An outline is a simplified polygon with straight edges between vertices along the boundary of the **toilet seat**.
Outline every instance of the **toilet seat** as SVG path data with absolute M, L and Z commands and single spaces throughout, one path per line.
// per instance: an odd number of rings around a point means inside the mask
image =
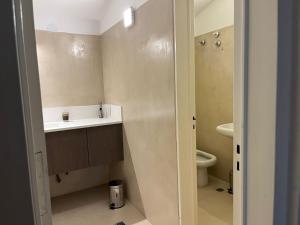
M 198 150 L 196 150 L 197 154 L 197 156 L 196 163 L 197 161 L 197 166 L 202 167 L 209 167 L 215 165 L 215 164 L 217 160 L 216 156 L 213 155 L 208 153 L 201 150 L 196 149 Z

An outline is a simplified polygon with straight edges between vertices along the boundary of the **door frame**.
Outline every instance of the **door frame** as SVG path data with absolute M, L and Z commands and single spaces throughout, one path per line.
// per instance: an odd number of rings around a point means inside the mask
M 194 26 L 194 1 L 190 0 L 184 1 L 174 0 L 174 27 L 175 49 L 175 69 L 176 91 L 177 146 L 178 166 L 179 204 L 179 216 L 181 225 L 197 224 L 198 220 L 197 215 L 198 210 L 197 197 L 197 183 L 196 154 L 194 150 L 196 147 L 196 133 L 193 129 L 194 124 L 193 117 L 195 114 L 195 91 Z M 234 21 L 235 55 L 234 82 L 233 86 L 234 98 L 234 126 L 235 132 L 233 140 L 233 153 L 234 157 L 233 162 L 234 169 L 239 161 L 240 167 L 240 171 L 234 170 L 234 187 L 238 187 L 239 192 L 235 190 L 233 208 L 234 206 L 234 225 L 246 225 L 247 175 L 247 148 L 247 143 L 246 139 L 247 135 L 247 97 L 248 45 L 248 37 L 249 33 L 248 28 L 248 8 L 249 10 L 248 0 L 243 0 L 239 1 L 235 1 L 234 7 L 235 15 Z M 240 148 L 240 155 L 235 151 L 238 144 Z
M 16 45 L 18 57 L 18 68 L 20 76 L 20 82 L 21 96 L 27 148 L 27 155 L 29 164 L 29 168 L 31 191 L 35 221 L 35 225 L 52 225 L 52 218 L 48 170 L 46 148 L 44 130 L 43 125 L 42 108 L 39 77 L 37 60 L 35 35 L 33 13 L 33 8 L 32 1 L 22 0 L 12 0 L 15 26 Z
M 248 0 L 243 0 L 239 1 L 235 1 L 234 6 L 234 70 L 233 93 L 233 121 L 234 125 L 233 148 L 233 185 L 234 189 L 233 202 L 233 225 L 245 225 L 247 214 L 246 210 L 247 200 L 247 109 L 248 89 L 247 91 L 248 83 L 248 41 L 249 31 L 248 27 L 249 21 L 249 16 L 248 12 L 249 8 Z M 240 171 L 236 170 L 239 163 L 240 167 Z
M 174 14 L 174 42 L 175 56 L 174 60 L 175 64 L 175 77 L 176 121 L 177 145 L 178 182 L 179 214 L 179 223 L 182 225 L 196 225 L 198 220 L 197 187 L 196 146 L 196 132 L 193 128 L 196 124 L 193 118 L 195 115 L 195 68 L 194 45 L 194 0 L 173 0 Z
M 193 47 L 194 41 L 193 27 L 191 26 L 193 19 L 193 0 L 173 0 L 174 4 L 175 57 L 176 101 L 177 139 L 178 170 L 179 198 L 179 217 L 182 225 L 196 225 L 197 221 L 197 206 L 196 167 L 195 163 L 196 155 L 194 151 L 195 147 L 193 141 L 195 137 L 192 128 L 193 124 L 192 117 L 195 111 L 192 94 L 194 91 L 194 51 Z M 269 3 L 276 4 L 277 0 L 267 1 L 263 3 L 259 0 L 255 0 L 251 2 L 251 14 L 249 17 L 249 0 L 243 0 L 239 1 L 235 1 L 235 7 L 241 14 L 235 14 L 235 21 L 236 31 L 235 36 L 237 44 L 236 49 L 236 60 L 243 60 L 243 66 L 236 68 L 235 76 L 242 76 L 240 82 L 244 83 L 242 97 L 238 101 L 243 102 L 240 116 L 244 116 L 244 122 L 234 129 L 243 129 L 243 139 L 235 143 L 240 143 L 243 154 L 243 180 L 239 182 L 244 185 L 242 202 L 241 206 L 243 206 L 241 223 L 234 225 L 247 224 L 246 217 L 258 217 L 258 212 L 252 208 L 247 206 L 248 202 L 247 199 L 251 199 L 253 193 L 248 191 L 248 187 L 253 188 L 253 184 L 247 184 L 248 175 L 247 168 L 255 166 L 255 162 L 251 161 L 253 158 L 249 160 L 246 147 L 255 142 L 259 138 L 253 133 L 247 134 L 249 127 L 245 120 L 248 119 L 248 111 L 252 112 L 255 105 L 247 103 L 249 98 L 253 92 L 253 88 L 261 79 L 250 80 L 253 82 L 251 88 L 248 87 L 249 77 L 253 75 L 253 68 L 257 69 L 257 64 L 249 65 L 249 49 L 252 48 L 258 35 L 257 30 L 252 29 L 257 26 L 256 19 L 252 16 L 258 11 L 260 18 L 269 16 L 264 10 L 259 11 L 258 9 L 262 3 L 266 8 L 270 8 Z M 25 60 L 20 62 L 19 72 L 22 77 L 20 84 L 22 94 L 23 112 L 25 121 L 27 136 L 26 134 L 27 143 L 33 144 L 27 148 L 36 148 L 36 152 L 45 151 L 44 139 L 38 136 L 43 135 L 42 126 L 42 115 L 40 106 L 40 98 L 38 86 L 29 86 L 30 81 L 37 82 L 38 78 L 35 73 L 37 68 L 34 37 L 30 43 L 30 39 L 34 33 L 32 5 L 30 1 L 18 0 L 14 0 L 14 6 L 16 33 L 19 60 Z M 32 199 L 34 206 L 33 210 L 35 215 L 39 215 L 39 207 L 36 175 L 35 170 L 33 151 L 27 151 L 30 166 L 30 179 Z M 260 27 L 267 28 L 270 23 L 274 22 L 273 17 L 267 21 L 261 20 Z M 256 129 L 255 124 L 261 122 L 258 118 L 252 117 L 251 126 L 252 132 Z M 260 51 L 258 51 L 254 48 L 252 57 L 259 55 Z M 287 20 L 281 16 L 278 21 L 283 24 Z M 278 176 L 275 183 L 280 183 L 283 177 Z M 36 225 L 40 225 L 39 218 L 36 218 Z M 281 206 L 275 205 L 275 212 Z M 269 75 L 271 71 L 260 71 L 258 72 L 265 72 Z M 251 136 L 251 140 L 247 141 L 247 136 Z M 274 173 L 273 169 L 270 169 L 269 174 Z M 283 120 L 279 116 L 277 122 Z M 249 27 L 249 21 L 251 21 L 251 30 Z M 258 40 L 268 42 L 268 39 Z M 252 111 L 248 110 L 249 106 L 252 107 Z M 251 31 L 251 40 L 249 41 L 250 32 Z M 265 141 L 260 139 L 263 145 Z M 237 55 L 242 57 L 237 59 Z M 267 65 L 266 66 L 273 67 L 273 65 Z M 262 188 L 261 183 L 258 188 Z M 260 189 L 255 191 L 260 193 Z M 256 204 L 260 199 L 256 200 L 255 196 Z M 274 140 L 268 140 L 270 143 Z M 283 59 L 284 55 L 279 58 Z

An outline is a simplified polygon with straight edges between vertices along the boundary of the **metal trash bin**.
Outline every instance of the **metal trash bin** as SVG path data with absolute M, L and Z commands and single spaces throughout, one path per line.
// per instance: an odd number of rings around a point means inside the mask
M 124 195 L 123 184 L 122 180 L 113 180 L 109 182 L 110 196 L 110 200 L 109 205 L 110 209 L 117 209 L 123 207 L 125 204 L 124 199 Z

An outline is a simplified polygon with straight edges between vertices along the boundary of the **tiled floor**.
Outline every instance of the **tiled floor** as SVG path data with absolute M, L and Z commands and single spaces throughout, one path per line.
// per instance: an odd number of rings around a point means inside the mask
M 117 210 L 110 210 L 107 205 L 108 199 L 108 192 L 106 187 L 99 187 L 63 196 L 52 199 L 53 225 L 114 225 L 118 222 L 123 221 L 127 225 L 151 225 L 140 212 L 136 209 L 128 202 L 127 202 L 125 207 Z M 232 196 L 227 193 L 228 184 L 215 178 L 214 179 L 210 178 L 209 185 L 198 190 L 198 215 L 199 221 L 198 225 L 232 225 L 232 216 L 233 212 L 232 205 Z M 221 187 L 226 190 L 223 192 L 217 192 L 216 189 Z
M 99 187 L 67 195 L 59 197 L 52 199 L 53 225 L 114 225 L 118 222 L 123 221 L 127 225 L 152 225 L 146 221 L 144 216 L 128 202 L 126 204 L 123 208 L 115 210 L 110 210 L 107 203 L 108 201 L 108 192 L 106 187 Z
M 233 196 L 227 193 L 228 184 L 222 181 L 215 178 L 210 177 L 208 186 L 202 188 L 198 188 L 198 225 L 233 225 Z M 216 189 L 218 188 L 222 188 L 226 191 L 222 192 L 217 192 Z
M 135 224 L 133 225 L 153 225 L 146 220 L 144 220 Z

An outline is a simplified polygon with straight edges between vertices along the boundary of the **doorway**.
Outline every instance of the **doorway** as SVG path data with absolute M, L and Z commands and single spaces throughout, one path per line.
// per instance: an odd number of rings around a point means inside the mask
M 231 82 L 231 119 L 225 120 L 211 129 L 217 135 L 219 135 L 216 130 L 217 126 L 230 123 L 230 129 L 235 131 L 231 135 L 231 141 L 227 139 L 227 148 L 231 154 L 231 161 L 229 167 L 224 172 L 227 182 L 213 182 L 211 192 L 215 194 L 224 194 L 225 198 L 228 203 L 225 208 L 233 208 L 225 213 L 225 217 L 228 219 L 226 224 L 230 224 L 239 225 L 244 224 L 245 197 L 246 195 L 245 182 L 244 178 L 246 173 L 245 156 L 245 129 L 246 125 L 245 110 L 245 96 L 244 92 L 245 72 L 245 68 L 246 40 L 245 38 L 247 30 L 245 26 L 247 18 L 245 11 L 246 9 L 245 2 L 231 2 L 231 6 L 230 10 L 232 19 L 230 25 L 222 26 L 205 33 L 209 36 L 207 40 L 203 40 L 200 35 L 195 41 L 195 31 L 194 26 L 195 16 L 194 12 L 195 8 L 194 1 L 189 1 L 188 5 L 176 4 L 183 9 L 175 11 L 175 15 L 186 14 L 189 19 L 185 22 L 190 25 L 184 27 L 184 22 L 180 23 L 175 21 L 175 28 L 182 31 L 175 35 L 178 40 L 183 40 L 187 43 L 176 46 L 178 51 L 176 63 L 177 67 L 177 96 L 177 106 L 179 130 L 178 128 L 179 142 L 178 158 L 179 160 L 179 177 L 180 188 L 185 189 L 180 191 L 181 199 L 181 212 L 182 224 L 186 223 L 192 215 L 197 218 L 195 224 L 201 225 L 201 218 L 198 212 L 198 203 L 191 199 L 197 195 L 196 185 L 197 180 L 193 177 L 188 181 L 190 194 L 187 193 L 186 180 L 181 176 L 188 167 L 187 163 L 196 165 L 196 129 L 192 130 L 196 123 L 194 119 L 200 120 L 196 115 L 196 109 L 195 70 L 196 66 L 195 61 L 195 48 L 204 48 L 210 45 L 211 49 L 215 51 L 217 58 L 214 65 L 220 60 L 220 54 L 226 54 L 225 49 L 231 48 L 231 54 L 230 58 L 231 66 L 230 70 Z M 182 58 L 183 49 L 189 49 L 189 57 Z M 191 175 L 196 177 L 196 166 L 189 169 Z M 230 32 L 231 42 L 226 41 L 226 31 Z M 212 2 L 208 1 L 207 5 L 202 6 L 206 11 L 208 5 L 213 6 Z M 229 188 L 233 188 L 233 197 L 227 193 Z M 191 156 L 189 159 L 185 156 L 187 148 Z M 188 80 L 183 78 L 188 72 L 190 75 Z M 191 139 L 183 138 L 188 132 Z M 188 35 L 181 34 L 188 31 Z M 224 48 L 221 47 L 224 40 Z M 187 124 L 184 128 L 182 123 Z M 218 200 L 214 203 L 218 205 Z M 197 199 L 201 200 L 200 195 Z M 202 121 L 206 119 L 201 117 Z M 189 139 L 191 144 L 187 143 Z M 206 21 L 202 23 L 210 23 Z M 224 36 L 221 38 L 222 32 Z M 184 62 L 184 66 L 180 64 Z M 185 70 L 185 74 L 181 73 Z M 215 198 L 213 194 L 211 198 Z M 229 42 L 231 46 L 227 45 Z M 188 66 L 189 68 L 183 67 Z
M 236 39 L 238 44 L 239 48 L 236 48 L 237 54 L 242 57 L 236 57 L 237 62 L 238 61 L 243 61 L 245 53 L 247 50 L 245 43 L 245 35 L 244 35 L 246 24 L 247 24 L 244 17 L 245 3 L 243 2 L 239 2 L 235 7 L 239 9 L 237 13 L 239 13 L 238 19 L 242 19 L 236 24 L 238 31 L 235 35 L 236 35 L 238 39 Z M 272 190 L 270 193 L 270 189 L 265 185 L 264 189 L 262 186 L 263 184 L 264 186 L 264 182 L 260 183 L 259 182 L 259 187 L 256 187 L 257 192 L 260 196 L 264 195 L 264 193 L 268 192 L 270 196 L 271 194 L 272 196 Z M 235 74 L 244 74 L 245 70 L 245 66 L 243 62 L 241 63 L 237 63 L 235 69 L 238 73 Z M 243 138 L 245 134 L 240 136 L 239 136 L 235 142 L 235 144 L 240 144 L 241 149 L 241 153 L 243 153 L 244 146 L 244 142 Z M 243 88 L 244 87 L 245 77 L 241 76 L 237 76 L 236 82 L 241 84 L 243 84 L 237 87 Z M 256 213 L 255 215 L 254 213 L 260 211 L 258 210 L 263 209 L 257 205 L 258 207 L 254 209 L 252 216 L 252 221 L 262 221 L 257 217 L 255 218 Z M 239 117 L 242 118 L 245 113 L 244 109 L 243 104 L 239 104 L 239 108 L 237 112 L 239 113 Z M 244 91 L 240 91 L 241 95 L 236 97 L 238 97 L 237 101 L 241 101 L 245 98 L 244 93 Z M 237 129 L 241 129 L 246 127 L 246 123 L 237 125 L 235 122 L 235 126 L 237 126 Z M 263 176 L 262 174 L 262 179 L 268 175 L 270 170 L 260 170 L 264 172 Z M 243 190 L 245 189 L 245 185 L 242 184 L 246 183 L 240 179 L 239 183 L 237 184 L 242 185 L 243 185 L 241 189 L 239 190 Z M 243 160 L 246 158 L 241 154 L 238 159 Z M 259 171 L 259 168 L 265 168 L 260 165 L 257 165 L 257 170 L 255 171 Z M 243 162 L 241 168 L 244 169 L 246 165 Z M 193 114 L 188 114 L 189 121 L 193 117 L 189 117 Z M 253 172 L 249 179 L 253 179 L 254 173 Z M 241 211 L 240 216 L 244 211 L 245 210 L 241 207 Z M 185 210 L 181 210 L 181 215 L 183 215 Z M 258 5 L 254 0 L 253 4 L 257 6 Z M 261 18 L 263 16 L 259 15 L 258 14 L 257 18 Z M 274 47 L 272 42 L 271 44 L 270 42 L 270 47 Z M 245 218 L 245 215 L 240 218 L 243 222 L 242 218 Z M 251 141 L 255 141 L 253 136 Z M 245 174 L 245 170 L 240 173 Z M 267 23 L 263 26 L 269 25 L 271 25 Z M 262 123 L 265 121 L 261 120 L 259 121 Z M 250 186 L 250 190 L 251 188 L 253 191 L 253 187 Z M 260 73 L 256 73 L 258 77 Z M 256 85 L 252 85 L 253 88 Z M 251 120 L 254 120 L 253 116 Z M 254 201 L 252 201 L 252 204 L 254 204 Z M 266 217 L 270 218 L 272 217 L 268 216 Z M 191 134 L 189 137 L 193 136 Z M 261 190 L 263 191 L 257 191 L 259 190 L 257 189 Z M 244 198 L 240 198 L 239 200 L 240 200 Z M 265 149 L 261 149 L 259 150 L 263 150 Z M 193 158 L 192 156 L 189 158 Z M 180 158 L 179 156 L 179 160 L 180 162 Z M 237 178 L 235 182 L 237 182 Z M 245 195 L 241 195 L 242 197 Z M 239 223 L 237 224 L 241 224 L 243 223 Z M 264 129 L 262 132 L 265 131 Z M 253 79 L 252 82 L 254 82 Z M 246 120 L 243 121 L 246 122 Z M 253 126 L 252 129 L 254 129 Z M 268 128 L 267 131 L 269 131 Z M 182 198 L 184 198 L 183 195 Z M 193 202 L 192 199 L 191 202 Z M 258 83 L 257 81 L 256 84 Z M 244 191 L 242 192 L 245 193 Z

